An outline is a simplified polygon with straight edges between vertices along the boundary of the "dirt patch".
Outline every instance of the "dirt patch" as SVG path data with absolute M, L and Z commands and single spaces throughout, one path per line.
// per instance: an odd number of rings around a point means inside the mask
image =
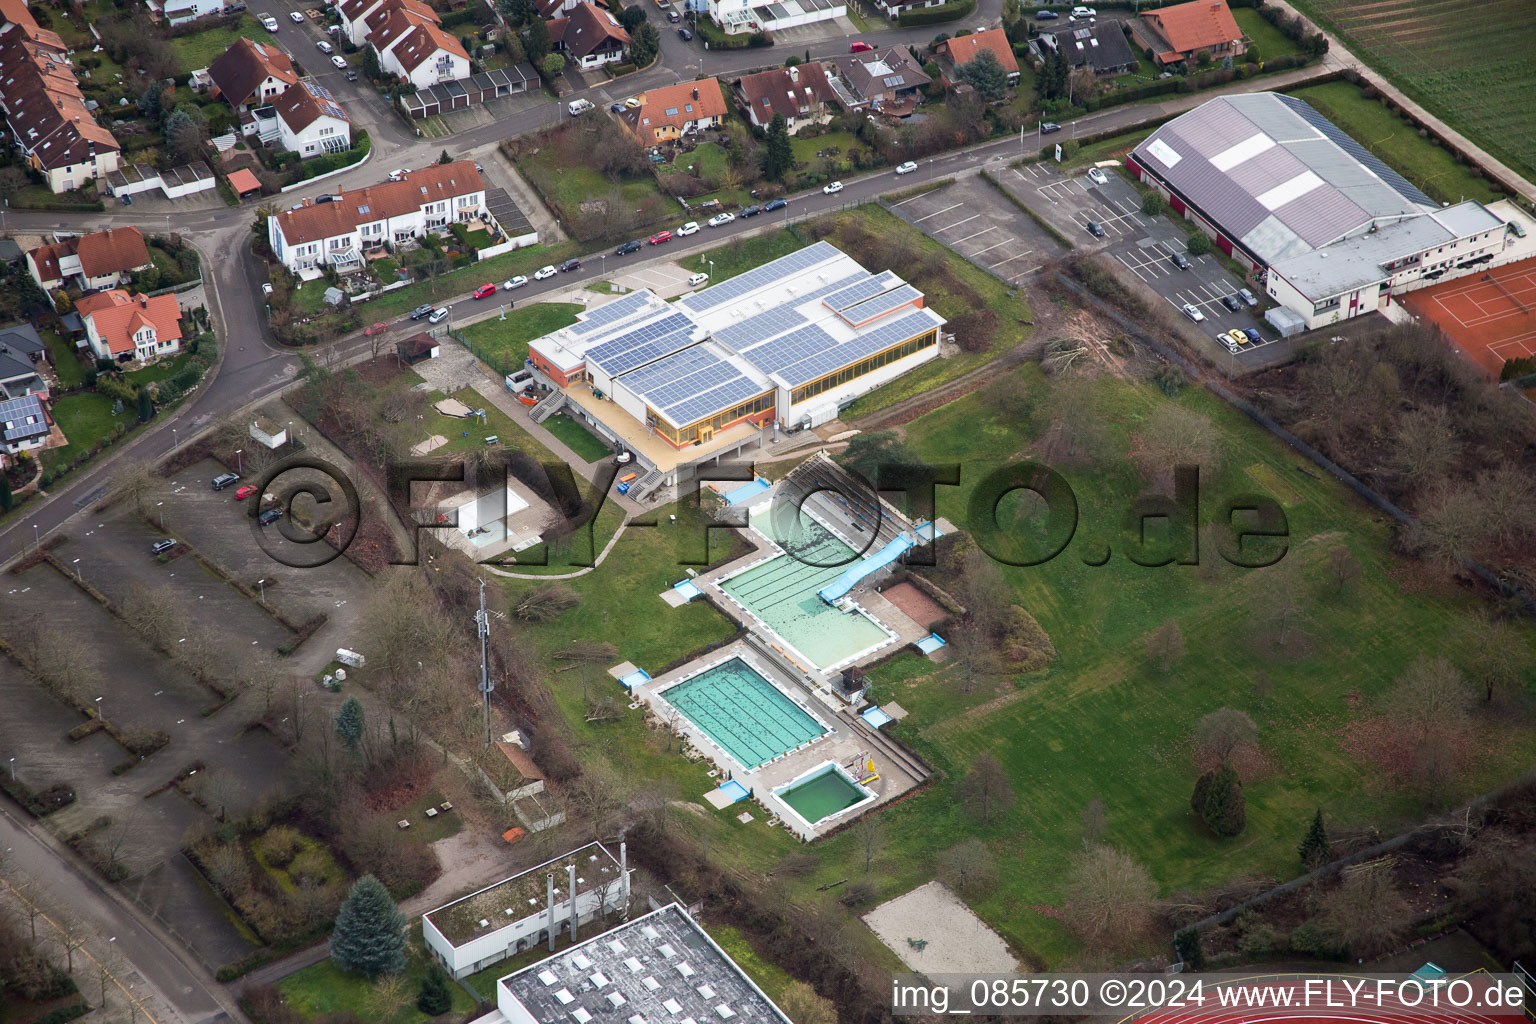
M 940 882 L 933 881 L 884 904 L 862 917 L 871 931 L 911 969 L 925 973 L 1014 973 L 1021 966 L 1008 949 L 1006 942 Z
M 949 613 L 941 606 L 910 583 L 903 582 L 881 591 L 882 596 L 915 622 L 929 629 L 936 623 L 949 617 Z

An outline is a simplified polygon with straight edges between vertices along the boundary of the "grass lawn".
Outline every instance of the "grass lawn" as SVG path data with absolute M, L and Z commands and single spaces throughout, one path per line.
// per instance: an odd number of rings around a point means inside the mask
M 1291 625 L 1304 639 L 1292 654 L 1277 655 L 1268 642 L 1280 569 L 1242 570 L 1223 563 L 1205 546 L 1202 567 L 1141 568 L 1117 552 L 1102 568 L 1083 561 L 1117 536 L 1119 516 L 1143 486 L 1128 457 L 1135 427 L 1169 400 L 1153 389 L 1106 378 L 1095 383 L 1088 415 L 1107 426 L 1105 469 L 1062 469 L 1081 505 L 1078 532 L 1063 555 L 1034 569 L 1001 568 L 1013 597 L 1036 617 L 1055 643 L 1058 660 L 1046 671 L 964 695 L 946 670 L 905 654 L 877 668 L 872 699 L 898 701 L 911 712 L 897 732 L 945 773 L 929 792 L 884 813 L 887 835 L 900 836 L 875 875 L 883 899 L 932 877 L 934 856 L 962 835 L 976 834 L 991 846 L 1005 883 L 972 906 L 1013 944 L 1056 964 L 1076 951 L 1061 923 L 1034 908 L 1060 907 L 1066 866 L 1081 843 L 1080 813 L 1095 796 L 1104 800 L 1111 842 L 1146 862 L 1165 895 L 1240 877 L 1290 877 L 1297 872 L 1295 845 L 1315 807 L 1322 806 L 1332 829 L 1376 825 L 1387 835 L 1417 819 L 1423 808 L 1353 756 L 1344 733 L 1351 722 L 1385 710 L 1382 694 L 1410 662 L 1425 653 L 1466 656 L 1477 608 L 1457 595 L 1399 586 L 1402 563 L 1389 551 L 1390 531 L 1339 484 L 1295 471 L 1296 458 L 1270 436 L 1202 390 L 1187 387 L 1177 403 L 1213 421 L 1221 460 L 1202 488 L 1202 502 L 1256 490 L 1282 501 L 1289 522 L 1291 563 L 1299 566 L 1301 601 Z M 1195 776 L 1187 738 L 1199 717 L 1226 705 L 1247 712 L 1257 721 L 1269 769 L 1246 782 L 1248 829 L 1236 840 L 1221 842 L 1194 824 L 1187 801 Z M 906 438 L 922 458 L 963 465 L 961 486 L 940 489 L 938 512 L 965 527 L 973 482 L 1040 436 L 1045 416 L 1005 424 L 974 395 L 908 423 Z M 1480 721 L 1479 755 L 1446 801 L 1479 792 L 1513 776 L 1536 750 L 1531 726 L 1489 716 Z M 952 781 L 983 751 L 1007 767 L 1019 803 L 989 827 L 977 826 L 959 807 Z M 1148 636 L 1170 618 L 1179 624 L 1188 653 L 1173 673 L 1161 674 L 1144 654 Z M 1347 545 L 1365 571 L 1354 593 L 1338 597 L 1323 579 L 1329 549 Z M 814 845 L 826 866 L 803 885 L 844 878 L 855 855 L 853 838 L 844 834 Z M 1016 372 L 1019 391 L 1041 400 L 1051 387 L 1033 363 Z M 1261 670 L 1273 683 L 1272 695 L 1257 694 L 1252 682 Z M 1531 667 L 1534 653 L 1528 636 L 1520 641 Z
M 585 308 L 580 304 L 537 302 L 507 311 L 506 321 L 494 317 L 463 328 L 455 333 L 461 336 L 476 356 L 504 375 L 523 366 L 528 356 L 529 341 L 576 322 L 576 314 Z
M 415 438 L 418 442 L 436 434 L 444 435 L 448 444 L 434 450 L 434 454 L 479 450 L 485 446 L 484 437 L 497 436 L 501 446 L 523 451 L 541 459 L 553 459 L 552 455 L 535 439 L 477 392 L 467 389 L 458 393 L 457 397 L 472 409 L 483 408 L 486 412 L 483 426 L 477 417 L 456 418 L 444 415 L 429 407 L 419 425 L 420 437 Z M 435 403 L 447 396 L 435 390 L 428 393 L 429 402 Z M 407 386 L 413 382 L 407 377 Z
M 456 834 L 463 829 L 463 820 L 457 809 L 446 812 L 441 812 L 430 818 L 424 812 L 429 808 L 440 807 L 445 798 L 441 792 L 431 787 L 422 796 L 397 810 L 398 818 L 411 821 L 411 827 L 407 833 L 408 837 L 419 843 L 432 843 Z
M 829 170 L 832 175 L 853 171 L 852 153 L 856 150 L 860 151 L 867 157 L 871 156 L 869 148 L 848 132 L 831 132 L 811 137 L 792 136 L 791 141 L 796 170 L 815 170 L 821 160 L 829 161 Z M 824 157 L 817 154 L 827 153 Z M 834 155 L 831 151 L 838 150 Z
M 746 238 L 738 238 L 719 247 L 678 261 L 687 269 L 711 273 L 711 282 L 716 284 L 770 261 L 792 253 L 804 247 L 805 243 L 791 231 L 782 229 Z
M 1300 47 L 1253 8 L 1233 8 L 1232 13 L 1243 33 L 1249 37 L 1251 45 L 1257 51 L 1260 62 L 1301 52 Z
M 785 989 L 794 981 L 793 977 L 776 964 L 762 957 L 739 929 L 728 925 L 704 924 L 705 930 L 710 936 L 742 969 L 770 999 L 777 1001 Z
M 561 413 L 546 420 L 542 425 L 575 452 L 577 456 L 588 462 L 596 462 L 614 455 L 612 449 L 598 438 L 580 423 L 566 415 Z
M 170 44 L 178 57 L 180 74 L 185 75 L 196 69 L 207 67 L 239 38 L 262 39 L 266 35 L 250 13 L 242 14 L 237 24 L 227 27 L 212 27 L 203 31 L 171 39 Z
M 392 1017 L 382 1018 L 370 1004 L 374 983 L 342 971 L 328 958 L 284 978 L 276 984 L 288 1004 L 307 1019 L 331 1013 L 351 1012 L 366 1020 L 386 1020 L 391 1024 L 416 1024 L 431 1019 L 415 1007 L 415 995 L 431 964 L 421 947 L 419 930 L 412 933 L 409 958 L 404 976 L 408 998 L 403 1009 Z M 453 999 L 450 1016 L 460 1018 L 474 1008 L 474 1002 L 460 986 L 450 982 L 448 987 Z
M 183 351 L 170 359 L 162 359 L 148 366 L 124 374 L 125 379 L 140 387 L 148 383 L 166 380 L 176 375 L 191 357 L 191 353 Z
M 62 387 L 73 388 L 83 385 L 86 371 L 77 354 L 77 350 L 72 341 L 51 330 L 44 330 L 39 332 L 47 346 L 49 360 L 58 376 Z
M 1359 87 L 1342 80 L 1293 90 L 1291 94 L 1306 101 L 1386 163 L 1437 201 L 1455 203 L 1467 198 L 1489 203 L 1499 198 L 1487 182 L 1473 177 L 1471 168 L 1457 163 L 1453 154 L 1430 139 L 1420 137 L 1412 126 L 1375 100 L 1366 99 Z
M 406 312 L 421 304 L 468 293 L 481 284 L 488 282 L 498 283 L 518 274 L 529 275 L 546 264 L 557 264 L 571 257 L 583 255 L 586 247 L 577 242 L 565 242 L 553 246 L 534 245 L 476 262 L 440 276 L 434 281 L 420 281 L 413 285 L 386 293 L 363 304 L 364 316 L 382 318 Z
M 51 414 L 68 439 L 69 444 L 59 448 L 46 449 L 41 456 L 45 469 L 53 470 L 79 453 L 112 436 L 115 424 L 121 422 L 126 426 L 135 423 L 135 412 L 131 406 L 115 417 L 112 413 L 114 400 L 104 395 L 90 392 L 60 398 L 51 404 Z
M 305 283 L 294 290 L 292 299 L 294 311 L 301 316 L 312 316 L 322 312 L 329 308 L 324 301 L 324 294 L 330 284 L 322 277 Z
M 583 150 L 575 160 L 564 155 L 577 140 L 574 135 L 556 136 L 564 141 L 542 145 L 536 153 L 523 153 L 516 161 L 519 170 L 543 195 L 574 236 L 592 241 L 613 236 L 617 229 L 608 225 L 618 217 L 596 218 L 582 217 L 583 203 L 607 199 L 610 212 L 616 205 L 634 234 L 674 216 L 677 209 L 675 201 L 661 192 L 654 175 L 648 173 L 643 177 L 614 184 L 598 168 L 580 160 L 591 155 Z M 572 134 L 579 129 L 568 126 L 565 131 Z
M 1148 137 L 1154 129 L 1147 129 L 1109 138 L 1081 147 L 1075 155 L 1063 162 L 1061 168 L 1064 173 L 1070 173 L 1075 170 L 1085 168 L 1099 161 L 1122 156 Z
M 59 204 L 73 206 L 78 205 L 84 210 L 90 209 L 97 199 L 84 194 L 78 190 L 55 194 L 44 184 L 29 184 L 20 188 L 10 196 L 11 207 L 20 208 L 44 208 Z
M 681 154 L 673 160 L 673 170 L 684 171 L 706 178 L 722 173 L 727 167 L 727 158 L 724 150 L 717 143 L 705 142 L 689 152 Z

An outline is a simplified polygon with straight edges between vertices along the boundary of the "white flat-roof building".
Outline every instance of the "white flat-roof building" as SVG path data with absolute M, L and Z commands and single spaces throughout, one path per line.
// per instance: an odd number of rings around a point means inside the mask
M 1196 223 L 1239 263 L 1262 273 L 1266 293 L 1304 319 L 1309 329 L 1377 310 L 1394 294 L 1481 270 L 1498 260 L 1508 241 L 1504 221 L 1473 200 L 1442 207 L 1301 99 L 1276 93 L 1253 93 L 1216 98 L 1160 127 L 1127 157 L 1127 169 L 1166 198 L 1175 211 Z
M 604 913 L 621 910 L 628 902 L 630 882 L 623 845 L 617 861 L 602 844 L 594 842 L 425 914 L 422 919 L 423 938 L 432 953 L 455 979 L 460 979 L 556 936 L 570 934 L 573 924 L 578 928 Z
M 497 980 L 497 1007 L 507 1024 L 549 1024 L 571 1021 L 575 1024 L 672 1024 L 790 1024 L 789 1019 L 679 905 L 675 902 Z
M 818 243 L 670 303 L 643 289 L 579 315 L 577 323 L 530 342 L 530 359 L 605 433 L 633 451 L 647 468 L 660 470 L 669 484 L 688 476 L 683 470 L 770 425 L 792 430 L 823 424 L 858 397 L 938 355 L 942 317 L 926 307 L 924 294 L 890 270 L 874 274 L 827 242 Z

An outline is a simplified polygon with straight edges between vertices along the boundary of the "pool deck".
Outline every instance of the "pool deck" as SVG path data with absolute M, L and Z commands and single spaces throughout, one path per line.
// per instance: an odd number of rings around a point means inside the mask
M 648 705 L 654 713 L 668 721 L 674 721 L 674 710 L 658 694 L 681 679 L 695 674 L 707 666 L 738 656 L 799 703 L 812 710 L 831 731 L 803 747 L 753 770 L 742 765 L 684 716 L 675 716 L 676 732 L 720 770 L 720 784 L 732 778 L 748 788 L 752 798 L 785 828 L 808 842 L 872 808 L 901 796 L 922 781 L 908 766 L 889 757 L 881 738 L 851 712 L 832 713 L 818 694 L 813 693 L 803 675 L 797 677 L 788 666 L 764 651 L 758 642 L 744 638 L 711 652 L 706 658 L 684 665 L 635 688 L 633 698 Z M 876 803 L 850 808 L 848 814 L 835 815 L 816 829 L 808 829 L 772 791 L 826 760 L 845 765 L 862 756 L 873 759 L 878 779 L 866 785 L 877 795 Z

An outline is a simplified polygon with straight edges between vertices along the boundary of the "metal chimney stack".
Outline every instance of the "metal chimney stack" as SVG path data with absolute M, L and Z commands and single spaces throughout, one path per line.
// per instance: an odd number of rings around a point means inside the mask
M 552 873 L 547 876 L 548 949 L 553 953 L 555 949 L 556 924 L 555 913 L 553 876 Z
M 568 896 L 570 903 L 570 932 L 571 942 L 575 944 L 578 924 L 578 908 L 576 896 L 577 888 L 576 866 L 574 862 L 568 867 L 569 877 L 569 887 Z

